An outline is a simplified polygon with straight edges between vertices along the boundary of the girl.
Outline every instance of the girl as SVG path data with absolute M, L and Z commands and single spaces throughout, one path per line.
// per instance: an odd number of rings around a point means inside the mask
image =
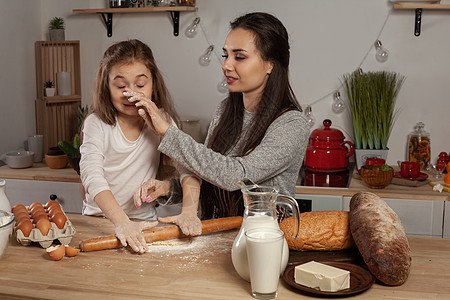
M 295 192 L 295 185 L 303 159 L 309 135 L 309 128 L 291 88 L 288 77 L 289 53 L 288 33 L 282 23 L 272 15 L 265 13 L 251 13 L 240 17 L 231 23 L 231 29 L 224 44 L 222 69 L 228 83 L 229 95 L 219 106 L 210 126 L 205 145 L 200 145 L 167 121 L 157 108 L 156 103 L 141 101 L 135 104 L 140 107 L 139 114 L 163 137 L 158 149 L 203 179 L 201 191 L 202 218 L 212 218 L 239 215 L 243 214 L 242 196 L 236 183 L 246 177 L 259 184 L 274 186 L 282 193 L 293 196 Z M 152 188 L 153 183 L 143 185 L 143 189 Z M 153 197 L 158 195 L 151 192 Z
M 136 103 L 130 96 L 137 95 L 153 99 L 156 109 L 161 110 L 165 117 L 175 128 L 178 119 L 162 77 L 156 65 L 151 49 L 143 43 L 137 40 L 118 42 L 107 49 L 98 69 L 91 112 L 84 122 L 80 167 L 82 184 L 86 191 L 83 206 L 83 215 L 104 215 L 115 225 L 115 234 L 124 246 L 128 245 L 136 252 L 143 253 L 148 249 L 142 233 L 143 229 L 155 226 L 157 221 L 134 222 L 129 219 L 156 220 L 155 202 L 146 204 L 150 199 L 133 203 L 133 195 L 142 183 L 156 176 L 160 161 L 160 153 L 157 149 L 161 137 L 147 126 L 137 112 Z M 186 197 L 194 195 L 198 199 L 198 191 L 185 191 Z M 192 231 L 184 230 L 188 234 L 194 234 L 196 229 Z M 196 181 L 195 177 L 188 180 Z M 169 183 L 165 181 L 161 186 Z

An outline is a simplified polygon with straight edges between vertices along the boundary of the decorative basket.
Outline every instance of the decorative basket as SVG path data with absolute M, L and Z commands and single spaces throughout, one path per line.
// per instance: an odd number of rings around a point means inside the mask
M 362 179 L 368 186 L 369 188 L 376 189 L 382 189 L 389 184 L 392 180 L 394 173 L 393 168 L 386 165 L 371 165 L 369 166 L 362 166 L 359 172 Z

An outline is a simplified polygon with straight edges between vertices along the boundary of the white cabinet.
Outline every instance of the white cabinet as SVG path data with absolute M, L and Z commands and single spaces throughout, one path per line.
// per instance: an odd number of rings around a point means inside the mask
M 18 204 L 29 205 L 34 202 L 45 203 L 50 200 L 50 195 L 56 195 L 57 199 L 66 213 L 81 213 L 83 201 L 81 183 L 71 182 L 41 181 L 37 180 L 10 179 L 6 179 L 6 194 L 12 206 Z
M 444 211 L 444 201 L 421 200 L 405 199 L 399 199 L 383 198 L 383 199 L 399 217 L 403 224 L 407 235 L 433 237 L 443 237 Z M 352 197 L 343 197 L 343 210 L 349 211 L 349 204 Z M 447 232 L 448 236 L 446 237 L 450 237 L 450 232 Z M 450 231 L 450 225 L 448 225 L 448 230 Z
M 446 238 L 450 238 L 450 202 L 446 201 L 445 203 L 444 216 L 443 237 Z
M 295 194 L 295 198 L 299 203 L 301 213 L 302 212 L 302 207 L 309 207 L 311 211 L 335 210 L 342 210 L 342 196 L 330 195 L 305 194 L 304 194 Z M 307 209 L 303 211 L 309 211 Z

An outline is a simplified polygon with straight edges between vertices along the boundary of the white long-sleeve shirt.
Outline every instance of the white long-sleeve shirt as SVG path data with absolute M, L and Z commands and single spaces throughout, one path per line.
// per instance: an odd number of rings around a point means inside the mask
M 156 211 L 153 202 L 142 205 L 140 209 L 136 208 L 133 201 L 133 196 L 138 187 L 149 178 L 155 178 L 160 161 L 160 153 L 157 149 L 160 143 L 160 137 L 149 128 L 145 126 L 138 138 L 134 141 L 128 140 L 123 133 L 117 121 L 114 127 L 101 121 L 97 114 L 91 114 L 85 119 L 83 133 L 83 143 L 80 148 L 81 155 L 80 170 L 82 183 L 86 191 L 83 206 L 83 215 L 104 215 L 93 199 L 99 193 L 106 190 L 110 190 L 120 206 L 129 217 L 144 219 L 156 219 Z

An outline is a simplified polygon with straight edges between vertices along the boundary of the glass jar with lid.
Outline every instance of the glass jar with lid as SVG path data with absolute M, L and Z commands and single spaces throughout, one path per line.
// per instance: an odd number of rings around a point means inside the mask
M 424 130 L 425 123 L 419 121 L 415 126 L 414 131 L 408 135 L 408 161 L 415 161 L 420 163 L 421 169 L 427 169 L 429 166 L 431 154 L 430 143 L 430 134 Z

